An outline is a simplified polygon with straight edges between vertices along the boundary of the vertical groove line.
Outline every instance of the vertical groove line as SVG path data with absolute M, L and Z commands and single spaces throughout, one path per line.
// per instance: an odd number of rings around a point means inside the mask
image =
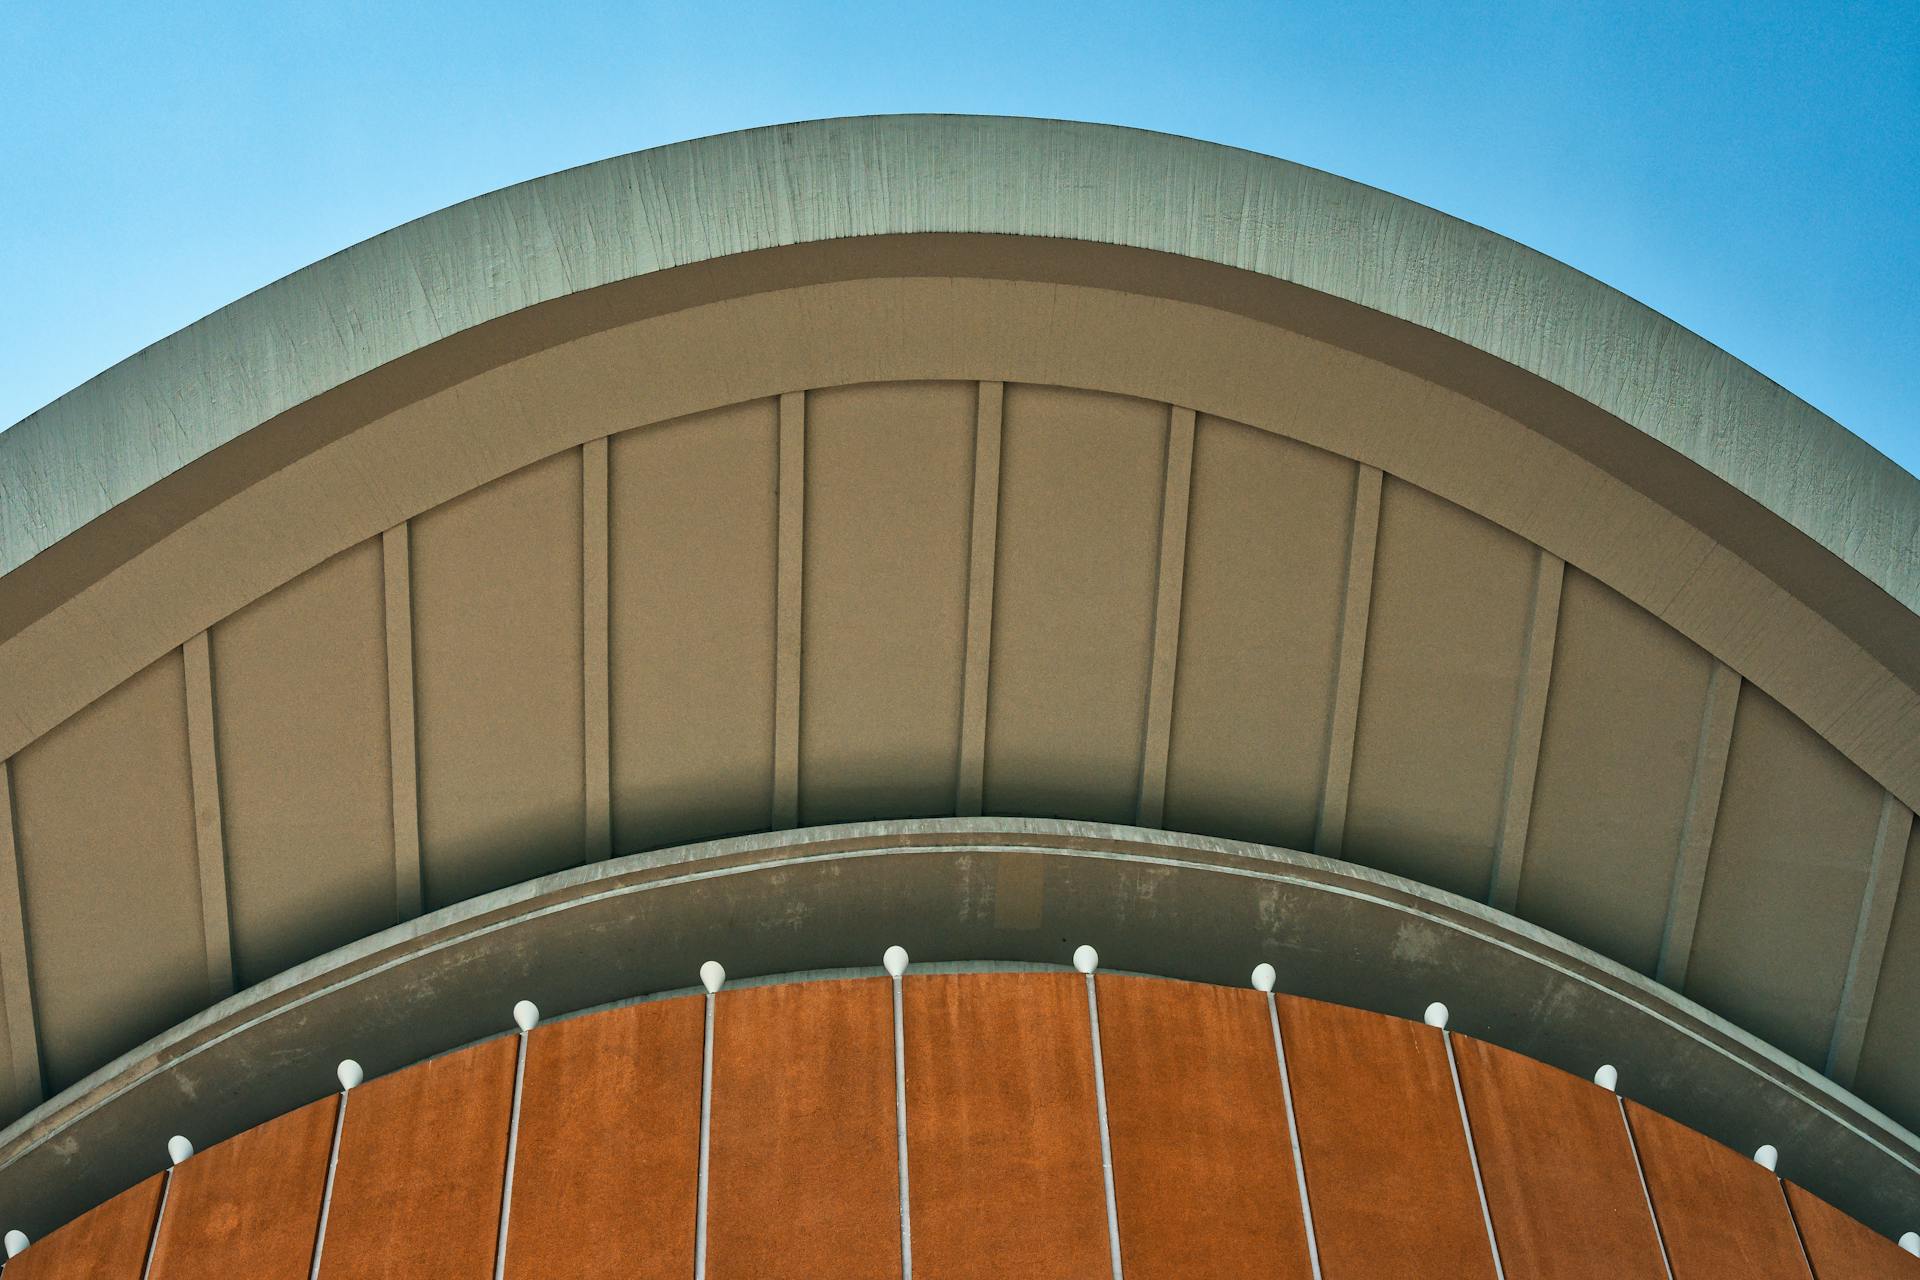
M 148 1280 L 151 1274 L 164 1221 L 164 1216 L 168 1202 L 174 1169 L 171 1165 L 164 1173 L 162 1192 L 152 1228 L 148 1247 L 143 1265 L 142 1280 Z
M 1884 794 L 1852 946 L 1829 1045 L 1825 1073 L 1842 1086 L 1852 1088 L 1876 997 L 1915 815 L 1889 793 Z
M 610 723 L 609 445 L 606 437 L 586 442 L 582 454 L 582 617 L 584 806 L 584 861 L 591 862 L 606 860 L 612 854 Z
M 1313 1280 L 1321 1280 L 1322 1274 L 1295 1109 L 1290 1084 L 1290 1077 L 1277 1010 L 1277 1003 L 1273 992 L 1266 992 L 1266 997 L 1274 1046 L 1280 1075 L 1283 1103 L 1289 1129 L 1289 1137 Z
M 508 1139 L 503 1179 L 503 1188 L 493 1273 L 494 1280 L 502 1280 L 505 1273 L 509 1226 L 525 1065 L 528 1050 L 529 1032 L 519 1031 L 511 1104 Z
M 409 525 L 404 522 L 382 534 L 382 548 L 394 855 L 394 884 L 396 919 L 403 922 L 421 915 L 424 900 L 420 833 L 410 569 Z
M 1496 1280 L 1504 1280 L 1504 1269 L 1477 1156 L 1477 1151 L 1451 1040 L 1451 1032 L 1442 1027 L 1441 1034 L 1461 1120 L 1475 1186 L 1494 1263 Z
M 1196 417 L 1192 408 L 1171 407 L 1165 464 L 1158 569 L 1147 704 L 1136 812 L 1138 825 L 1159 828 L 1163 821 L 1170 746 L 1172 706 L 1177 672 Z
M 1341 625 L 1338 639 L 1332 709 L 1330 714 L 1320 802 L 1312 851 L 1327 857 L 1341 857 L 1347 816 L 1380 518 L 1384 474 L 1377 468 L 1359 463 L 1356 473 Z
M 980 382 L 977 393 L 975 451 L 973 471 L 965 648 L 963 662 L 961 735 L 956 793 L 956 813 L 960 816 L 977 816 L 982 812 L 990 657 L 991 653 L 1004 402 L 1004 383 Z
M 1806 1246 L 1802 1232 L 1793 1209 L 1791 1200 L 1786 1191 L 1785 1182 L 1776 1175 L 1775 1180 L 1790 1223 L 1794 1231 L 1798 1248 L 1809 1280 L 1817 1280 L 1817 1274 Z
M 1489 906 L 1511 913 L 1517 909 L 1551 682 L 1564 576 L 1564 562 L 1543 549 L 1537 552 L 1533 596 L 1509 746 L 1501 814 L 1488 897 Z
M 900 1231 L 903 1280 L 912 1280 L 913 1268 L 911 1233 L 909 1165 L 904 1046 L 903 978 L 896 976 L 891 981 L 894 1052 L 898 1174 L 900 1205 Z
M 706 1274 L 708 1202 L 714 1031 L 716 1014 L 716 997 L 714 993 L 706 993 L 701 1090 L 696 1213 L 695 1280 L 703 1280 Z
M 229 899 L 211 679 L 209 634 L 205 630 L 191 637 L 182 648 L 185 704 L 188 735 L 189 775 L 195 831 L 195 850 L 209 991 L 216 1002 L 232 994 L 235 984 Z
M 328 1161 L 309 1275 L 309 1280 L 318 1280 L 320 1271 L 332 1196 L 334 1189 L 346 1113 L 350 1091 L 343 1089 L 339 1096 Z
M 1660 1251 L 1667 1280 L 1674 1280 L 1670 1259 L 1664 1235 L 1652 1197 L 1631 1123 L 1626 1110 L 1625 1100 L 1616 1095 L 1616 1100 L 1652 1225 Z
M 0 983 L 10 1049 L 16 1112 L 23 1114 L 43 1100 L 44 1093 L 27 942 L 21 862 L 15 834 L 14 805 L 10 780 L 11 761 L 0 759 Z
M 1741 687 L 1741 677 L 1723 663 L 1716 663 L 1705 697 L 1688 798 L 1655 975 L 1657 982 L 1684 992 L 1710 853 L 1719 811 Z
M 1122 1264 L 1115 1183 L 1104 1079 L 1104 1070 L 1095 973 L 1086 973 L 1085 977 L 1090 1023 L 1093 1064 L 1109 1237 L 1112 1280 L 1122 1280 Z
M 781 394 L 778 407 L 778 470 L 776 586 L 775 731 L 770 829 L 785 830 L 798 824 L 802 690 L 804 557 L 805 391 Z

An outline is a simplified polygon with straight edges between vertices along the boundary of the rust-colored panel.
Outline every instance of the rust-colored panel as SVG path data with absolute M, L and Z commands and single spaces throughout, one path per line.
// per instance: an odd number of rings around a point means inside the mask
M 1098 978 L 1103 1059 L 1124 1271 L 1129 1280 L 1267 1277 L 1304 1279 L 1312 1274 L 1297 1192 L 1279 1072 L 1265 998 L 1257 991 L 1166 980 L 1105 976 Z
M 1029 1280 L 1033 1277 L 1092 1278 L 1110 1274 L 1105 1199 L 1084 979 L 1072 972 L 910 976 L 905 979 L 904 1023 L 915 1280 Z
M 1627 1110 L 1675 1280 L 1715 1280 L 1736 1276 L 1762 1280 L 1808 1280 L 1808 1270 L 1777 1178 L 1749 1159 L 1671 1120 L 1628 1101 Z
M 1283 998 L 1279 1002 L 1309 1195 L 1325 1280 L 1358 1280 L 1375 1277 L 1492 1278 L 1494 1267 L 1441 1033 L 1422 1024 L 1303 999 Z
M 53 1232 L 4 1265 L 6 1280 L 140 1280 L 153 1231 L 165 1174 L 152 1176 Z
M 1532 1280 L 1665 1280 L 1659 1243 L 1615 1095 L 1575 1076 L 1480 1041 L 1455 1036 L 1454 1046 L 1486 1192 L 1505 1271 Z
M 151 1273 L 155 1280 L 188 1280 L 200 1277 L 246 1276 L 251 1280 L 303 1280 L 309 1274 L 338 1102 L 331 1096 L 275 1119 L 198 1154 L 174 1170 Z
M 1920 1259 L 1904 1253 L 1893 1241 L 1877 1233 L 1793 1183 L 1787 1181 L 1785 1188 L 1799 1233 L 1818 1280 L 1894 1280 L 1899 1277 L 1920 1277 Z
M 509 1036 L 462 1050 L 362 1085 L 349 1096 L 322 1258 L 322 1280 L 484 1280 L 493 1273 L 517 1042 Z
M 531 1034 L 524 1077 L 506 1272 L 509 1280 L 611 1277 L 682 1280 L 692 1274 L 697 1185 L 700 1093 L 705 1001 L 692 997 L 650 1003 L 540 1026 Z
M 900 1276 L 899 1202 L 890 981 L 870 980 L 771 985 L 724 992 L 716 1002 L 708 1219 L 708 1272 L 717 1280 L 769 1277 L 874 1280 Z

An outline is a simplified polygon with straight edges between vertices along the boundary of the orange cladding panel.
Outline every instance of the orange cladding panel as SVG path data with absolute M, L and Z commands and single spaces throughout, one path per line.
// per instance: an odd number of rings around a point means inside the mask
M 1627 1110 L 1675 1280 L 1715 1280 L 1735 1276 L 1757 1280 L 1809 1280 L 1810 1275 L 1778 1179 L 1749 1158 L 1630 1101 Z
M 1435 1280 L 1492 1279 L 1494 1266 L 1441 1032 L 1425 1025 L 1303 999 L 1286 998 L 1278 1001 L 1309 1193 L 1325 1280 L 1431 1277 Z
M 702 997 L 687 997 L 642 1004 L 539 1026 L 530 1034 L 524 1078 L 505 1274 L 509 1280 L 594 1280 L 601 1277 L 683 1280 L 693 1272 L 704 1010 Z
M 165 1174 L 158 1173 L 53 1232 L 4 1265 L 6 1280 L 140 1280 L 160 1204 Z
M 907 1096 L 915 1280 L 1100 1280 L 1110 1274 L 1105 1199 L 1085 984 L 1077 973 L 1046 973 L 907 976 L 904 982 Z
M 1453 1042 L 1484 1184 L 1504 1267 L 1510 1276 L 1555 1280 L 1665 1280 L 1660 1245 L 1616 1096 L 1592 1083 L 1484 1042 L 1456 1036 Z
M 159 1231 L 151 1275 L 154 1280 L 194 1280 L 246 1275 L 251 1280 L 304 1280 L 309 1275 L 338 1103 L 330 1096 L 200 1152 L 175 1169 Z
M 1800 1236 L 1818 1280 L 1920 1280 L 1920 1259 L 1905 1253 L 1891 1240 L 1879 1234 L 1789 1181 L 1785 1188 Z
M 362 1085 L 349 1095 L 322 1255 L 321 1280 L 489 1280 L 494 1263 L 517 1044 L 513 1036 L 462 1050 Z
M 767 985 L 722 992 L 716 1002 L 708 1218 L 708 1276 L 713 1280 L 752 1280 L 757 1277 L 832 1280 L 889 1280 L 902 1274 L 890 979 Z
M 1256 991 L 1174 981 L 1102 975 L 1098 980 L 1100 1025 L 1124 1274 L 1131 1280 L 1265 1277 L 1306 1279 L 1311 1273 L 1267 1000 Z

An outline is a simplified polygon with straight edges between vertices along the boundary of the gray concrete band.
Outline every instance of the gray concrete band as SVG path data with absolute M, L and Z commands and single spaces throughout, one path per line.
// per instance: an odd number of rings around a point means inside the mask
M 1813 1071 L 1641 975 L 1491 908 L 1392 876 L 1294 851 L 1136 828 L 1038 819 L 974 818 L 855 824 L 735 838 L 590 864 L 496 892 L 382 932 L 233 997 L 104 1068 L 0 1133 L 0 1204 L 9 1222 L 37 1236 L 154 1171 L 164 1135 L 188 1126 L 208 1144 L 335 1091 L 333 1062 L 348 1049 L 376 1075 L 497 1034 L 501 993 L 525 994 L 552 1011 L 582 1010 L 682 987 L 701 959 L 719 955 L 738 977 L 869 966 L 890 942 L 904 942 L 918 961 L 988 960 L 1063 964 L 1079 939 L 1097 946 L 1104 968 L 1242 986 L 1253 963 L 1274 963 L 1282 991 L 1411 1017 L 1437 996 L 1453 1007 L 1456 1029 L 1585 1076 L 1603 1061 L 1618 1065 L 1622 1092 L 1740 1150 L 1779 1145 L 1784 1174 L 1890 1236 L 1920 1218 L 1920 1139 Z M 1001 927 L 993 908 L 1001 869 L 1033 858 L 1041 866 L 1042 908 L 1033 927 Z

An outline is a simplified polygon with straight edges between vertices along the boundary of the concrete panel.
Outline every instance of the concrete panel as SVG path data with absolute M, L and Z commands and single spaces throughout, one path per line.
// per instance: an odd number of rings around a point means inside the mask
M 1287 1052 L 1305 1172 L 1324 1273 L 1329 1278 L 1388 1276 L 1444 1280 L 1494 1277 L 1495 1272 L 1441 1033 L 1424 1025 L 1309 1000 L 1282 997 L 1278 1006 Z
M 1384 488 L 1343 856 L 1483 901 L 1488 893 L 1526 639 L 1536 553 L 1513 534 L 1390 476 Z
M 517 1046 L 515 1037 L 503 1037 L 414 1066 L 358 1087 L 349 1095 L 318 1280 L 484 1280 L 493 1275 Z
M 1110 1275 L 1106 1207 L 1084 980 L 1075 973 L 907 976 L 903 987 L 909 1152 L 913 1197 L 914 1268 L 916 1280 L 1023 1280 L 1033 1276 L 1097 1277 Z
M 160 1204 L 165 1175 L 154 1175 L 69 1223 L 5 1264 L 7 1280 L 141 1280 Z
M 1569 568 L 1563 582 L 1561 612 L 1518 906 L 1519 914 L 1646 974 L 1655 971 L 1692 774 L 1712 659 L 1691 642 L 1589 576 Z
M 1135 815 L 1146 712 L 1169 409 L 1165 405 L 1061 388 L 1008 385 L 1004 399 L 1000 523 L 989 699 L 984 808 L 991 813 L 1132 821 Z
M 976 387 L 967 383 L 896 383 L 811 392 L 806 399 L 805 511 L 800 739 L 800 819 L 807 824 L 882 817 L 928 816 L 953 813 L 960 737 Z
M 1754 687 L 1742 687 L 1686 985 L 1686 993 L 1813 1066 L 1824 1062 L 1860 911 L 1882 799 L 1880 790 L 1804 724 Z
M 1750 1277 L 1754 1280 L 1810 1280 L 1779 1180 L 1752 1160 L 1631 1101 L 1627 1108 L 1650 1195 L 1668 1252 L 1674 1280 L 1721 1280 L 1725 1277 Z
M 210 1002 L 188 755 L 183 666 L 177 653 L 155 663 L 14 758 L 11 769 L 29 953 L 43 1062 L 51 1085 L 61 1088 Z
M 1505 1273 L 1530 1280 L 1665 1280 L 1662 1252 L 1616 1095 L 1585 1080 L 1469 1037 L 1453 1038 L 1462 1089 L 1473 1128 L 1475 1148 Z
M 582 700 L 581 467 L 578 451 L 566 451 L 486 486 L 411 521 L 411 553 L 423 895 L 429 909 L 580 861 L 583 846 L 584 781 Z
M 211 654 L 220 784 L 237 985 L 244 986 L 395 922 L 394 868 L 381 550 L 376 541 L 345 552 L 229 618 L 211 632 Z
M 1251 1276 L 1304 1280 L 1312 1275 L 1266 998 L 1256 991 L 1180 982 L 1102 975 L 1098 978 L 1103 1059 L 1124 1274 L 1134 1280 L 1237 1280 Z
M 1325 760 L 1354 484 L 1352 462 L 1239 424 L 1202 416 L 1196 428 L 1180 643 L 1167 780 L 1165 826 L 1311 849 Z
M 876 979 L 777 985 L 722 992 L 716 1003 L 708 1216 L 708 1274 L 718 1280 L 770 1276 L 799 1280 L 881 1280 L 902 1275 L 891 980 Z
M 507 1280 L 681 1280 L 693 1272 L 704 1017 L 704 1000 L 680 997 L 542 1025 L 531 1032 L 524 1081 L 505 1274 Z
M 324 1098 L 201 1152 L 173 1170 L 148 1280 L 197 1280 L 202 1277 L 246 1277 L 250 1280 L 306 1280 L 310 1273 L 338 1104 L 337 1098 Z
M 765 400 L 615 436 L 610 447 L 610 665 L 614 851 L 618 854 L 722 834 L 766 828 L 772 778 L 776 521 L 776 401 Z
M 1920 1260 L 1902 1251 L 1893 1240 L 1877 1234 L 1792 1182 L 1784 1183 L 1794 1220 L 1816 1280 L 1913 1280 L 1920 1275 Z
M 1915 1045 L 1920 1045 L 1920 825 L 1916 825 L 1910 841 L 1866 1036 L 1853 1087 L 1862 1098 L 1884 1110 L 1910 1129 L 1920 1129 L 1920 1096 L 1915 1095 Z

